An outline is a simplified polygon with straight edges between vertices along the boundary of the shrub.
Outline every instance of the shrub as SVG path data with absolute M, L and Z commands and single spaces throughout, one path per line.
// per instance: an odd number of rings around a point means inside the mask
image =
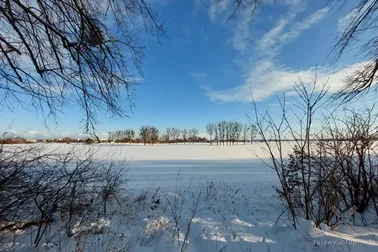
M 47 229 L 52 222 L 61 221 L 65 227 L 68 236 L 73 235 L 74 224 L 81 224 L 92 221 L 106 215 L 107 203 L 116 198 L 125 183 L 122 167 L 122 163 L 117 164 L 113 163 L 108 164 L 94 159 L 92 154 L 87 154 L 85 158 L 81 159 L 74 155 L 74 151 L 64 154 L 47 153 L 45 149 L 37 144 L 28 146 L 0 148 L 0 216 L 1 230 L 8 230 L 23 229 L 34 225 L 38 229 L 33 238 L 35 246 L 38 246 Z

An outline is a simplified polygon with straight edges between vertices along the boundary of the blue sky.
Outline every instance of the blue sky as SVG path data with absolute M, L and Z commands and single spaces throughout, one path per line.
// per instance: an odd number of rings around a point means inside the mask
M 242 9 L 236 19 L 228 20 L 231 10 L 227 0 L 221 5 L 217 5 L 211 0 L 168 0 L 160 1 L 154 0 L 153 5 L 160 18 L 164 23 L 169 39 L 163 39 L 161 45 L 149 36 L 144 36 L 139 39 L 147 48 L 143 66 L 145 79 L 136 87 L 134 112 L 129 118 L 119 119 L 112 119 L 105 114 L 100 114 L 97 129 L 100 135 L 105 137 L 108 131 L 129 128 L 137 129 L 144 124 L 155 125 L 163 132 L 166 127 L 197 128 L 203 133 L 206 123 L 223 119 L 247 122 L 245 114 L 251 112 L 250 99 L 250 90 L 262 109 L 275 107 L 277 94 L 290 93 L 296 80 L 301 77 L 304 82 L 309 83 L 313 80 L 315 67 L 318 66 L 319 83 L 329 79 L 330 90 L 334 91 L 341 87 L 343 79 L 359 64 L 363 64 L 363 59 L 355 58 L 352 50 L 334 64 L 327 58 L 338 35 L 350 18 L 354 6 L 346 6 L 340 10 L 333 10 L 323 5 L 327 1 L 283 0 L 279 1 L 267 0 L 252 17 L 249 9 Z M 0 111 L 0 130 L 4 131 L 12 123 L 12 131 L 30 138 L 68 135 L 72 136 L 81 135 L 82 131 L 81 125 L 82 111 L 73 104 L 69 104 L 57 119 L 57 123 L 49 123 L 47 128 L 41 116 L 32 111 L 17 109 L 13 111 Z

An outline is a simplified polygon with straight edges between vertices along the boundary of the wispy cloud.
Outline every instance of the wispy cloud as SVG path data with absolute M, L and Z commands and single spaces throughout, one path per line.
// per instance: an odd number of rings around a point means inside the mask
M 281 43 L 288 43 L 294 40 L 304 31 L 310 28 L 315 24 L 319 23 L 326 15 L 329 11 L 330 9 L 327 7 L 320 9 L 312 14 L 308 17 L 296 23 L 293 28 L 289 31 L 283 34 L 280 38 Z
M 343 17 L 338 20 L 338 27 L 337 29 L 338 33 L 343 33 L 345 29 L 346 29 L 356 16 L 358 13 L 358 9 L 353 9 L 352 11 L 347 14 L 347 15 Z
M 292 42 L 301 35 L 301 33 L 310 28 L 315 24 L 319 23 L 326 15 L 330 9 L 327 7 L 320 9 L 304 19 L 297 22 L 294 25 L 292 24 L 296 17 L 298 13 L 302 11 L 302 9 L 298 8 L 294 11 L 290 11 L 285 17 L 281 17 L 275 26 L 266 33 L 263 36 L 257 43 L 257 49 L 260 54 L 264 56 L 275 56 L 281 48 L 283 46 Z
M 315 72 L 315 67 L 300 70 L 288 67 L 283 65 L 278 62 L 277 57 L 284 46 L 296 40 L 305 31 L 321 21 L 329 12 L 329 8 L 325 7 L 314 12 L 301 20 L 297 20 L 297 15 L 305 10 L 305 6 L 301 0 L 287 0 L 282 2 L 287 10 L 285 12 L 286 14 L 279 17 L 276 23 L 258 39 L 251 40 L 251 25 L 253 20 L 248 9 L 242 10 L 233 29 L 232 40 L 232 47 L 239 53 L 238 57 L 242 64 L 241 73 L 245 80 L 241 84 L 229 89 L 221 90 L 216 90 L 208 86 L 202 87 L 210 99 L 215 102 L 222 103 L 241 101 L 248 101 L 251 97 L 251 91 L 256 100 L 262 100 L 276 93 L 290 91 L 299 77 L 306 83 L 312 83 Z M 318 68 L 319 82 L 325 82 L 329 76 L 332 83 L 332 89 L 339 90 L 347 73 L 351 73 L 356 66 L 351 66 L 342 69 Z M 250 51 L 253 47 L 255 50 L 255 54 L 259 59 L 257 63 L 255 58 L 251 57 Z
M 251 36 L 250 27 L 252 19 L 251 15 L 250 10 L 245 10 L 240 13 L 239 20 L 237 21 L 233 31 L 232 46 L 233 44 L 234 49 L 241 53 L 245 53 L 248 49 L 250 44 L 251 44 Z
M 291 91 L 294 85 L 300 78 L 305 84 L 309 85 L 313 83 L 316 70 L 318 76 L 317 83 L 320 84 L 327 83 L 330 88 L 329 91 L 332 92 L 338 91 L 344 84 L 345 78 L 354 72 L 366 62 L 356 64 L 342 68 L 332 69 L 334 68 L 317 68 L 313 67 L 308 69 L 298 70 L 280 66 L 269 60 L 265 60 L 258 62 L 257 66 L 251 69 L 244 83 L 234 88 L 222 90 L 215 90 L 208 87 L 203 87 L 207 95 L 213 102 L 224 103 L 240 101 L 246 102 L 251 100 L 251 94 L 256 101 L 260 101 L 274 94 Z
M 257 50 L 261 52 L 265 50 L 265 47 L 269 49 L 275 45 L 278 41 L 279 36 L 285 31 L 286 26 L 292 22 L 295 18 L 297 14 L 303 11 L 304 7 L 300 0 L 288 0 L 278 3 L 284 8 L 288 8 L 287 12 L 288 14 L 280 18 L 278 22 L 262 37 L 258 40 L 257 45 L 252 44 L 255 43 L 251 39 L 252 36 L 251 31 L 251 25 L 255 18 L 251 15 L 253 6 L 251 6 L 248 8 L 243 8 L 238 15 L 235 27 L 233 27 L 233 36 L 232 40 L 234 49 L 243 54 L 244 54 L 253 46 L 257 46 Z M 268 1 L 264 3 L 270 3 Z M 279 4 L 275 2 L 274 2 L 274 4 Z
M 359 16 L 365 14 L 366 10 L 370 8 L 377 4 L 375 0 L 365 0 L 367 1 L 362 1 L 358 4 L 356 8 L 352 9 L 348 14 L 338 20 L 338 31 L 339 33 L 343 33 L 346 28 Z
M 279 19 L 279 20 L 275 26 L 262 36 L 262 38 L 258 41 L 257 45 L 257 49 L 260 54 L 264 55 L 268 55 L 272 56 L 276 54 L 276 48 L 280 38 L 286 27 L 291 21 L 290 19 L 294 19 L 294 15 L 290 15 L 290 17 L 283 18 Z

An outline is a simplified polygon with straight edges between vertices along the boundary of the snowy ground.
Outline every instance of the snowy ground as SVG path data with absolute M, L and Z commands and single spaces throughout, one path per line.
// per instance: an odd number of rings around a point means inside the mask
M 95 152 L 95 157 L 110 160 L 127 160 L 129 194 L 122 206 L 114 216 L 101 220 L 87 229 L 100 227 L 102 231 L 97 234 L 86 235 L 84 251 L 268 251 L 378 251 L 378 225 L 356 226 L 358 232 L 352 232 L 346 225 L 334 232 L 325 226 L 322 230 L 313 228 L 312 222 L 301 220 L 298 230 L 293 230 L 284 215 L 276 225 L 275 223 L 282 210 L 273 187 L 277 182 L 274 172 L 264 167 L 263 161 L 268 157 L 261 150 L 258 144 L 226 146 L 194 145 L 159 145 L 153 146 L 102 144 L 89 147 L 82 145 L 75 147 L 75 153 L 82 155 L 90 149 Z M 77 238 L 52 238 L 41 251 L 75 251 L 75 244 L 84 243 Z M 7 251 L 33 251 L 27 241 L 28 233 L 18 235 L 18 246 L 8 247 Z M 60 152 L 66 152 L 74 146 L 65 144 L 48 144 L 48 149 Z M 86 227 L 78 227 L 79 234 Z M 256 158 L 257 152 L 262 160 Z M 5 246 L 1 249 L 6 250 Z

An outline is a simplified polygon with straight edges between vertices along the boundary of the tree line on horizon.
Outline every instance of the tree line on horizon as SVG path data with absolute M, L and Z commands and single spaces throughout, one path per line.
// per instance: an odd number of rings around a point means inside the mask
M 165 143 L 170 144 L 185 143 L 208 142 L 211 144 L 215 143 L 218 145 L 227 145 L 242 142 L 245 144 L 249 141 L 251 144 L 256 135 L 257 131 L 256 126 L 251 124 L 245 124 L 235 121 L 227 121 L 223 120 L 216 123 L 208 123 L 206 126 L 206 132 L 209 136 L 209 138 L 198 136 L 199 132 L 197 128 L 183 129 L 172 127 L 167 127 L 165 132 L 161 133 L 157 127 L 149 125 L 145 125 L 141 126 L 138 132 L 137 132 L 132 129 L 119 130 L 108 132 L 108 142 L 121 143 L 140 143 L 152 145 L 155 143 Z
M 218 146 L 219 145 L 232 144 L 239 143 L 241 140 L 245 144 L 250 140 L 251 144 L 257 133 L 257 129 L 255 125 L 251 124 L 243 124 L 239 122 L 235 121 L 227 121 L 223 120 L 216 123 L 208 123 L 206 126 L 206 131 L 210 137 L 210 143 L 216 142 Z
M 140 143 L 152 145 L 155 143 L 166 143 L 171 144 L 184 143 L 191 142 L 189 143 L 200 142 L 205 142 L 208 140 L 206 138 L 197 136 L 199 132 L 197 128 L 187 129 L 182 129 L 171 127 L 166 128 L 165 132 L 161 134 L 157 127 L 148 125 L 140 126 L 139 132 L 135 132 L 133 129 L 119 130 L 111 132 L 108 132 L 108 142 L 125 143 Z

